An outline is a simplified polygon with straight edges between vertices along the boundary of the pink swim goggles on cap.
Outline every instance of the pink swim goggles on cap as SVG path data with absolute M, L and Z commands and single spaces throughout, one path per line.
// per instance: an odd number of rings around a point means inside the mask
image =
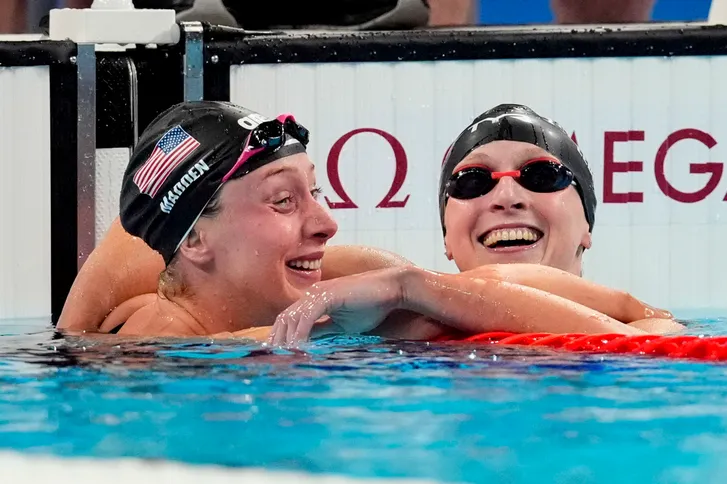
M 223 177 L 222 182 L 226 182 L 252 157 L 260 153 L 267 152 L 273 152 L 282 147 L 286 141 L 286 134 L 303 144 L 304 146 L 308 144 L 309 140 L 309 131 L 297 122 L 292 114 L 281 114 L 275 119 L 261 123 L 252 130 L 247 138 L 241 154 L 237 161 L 228 173 Z M 248 172 L 238 174 L 241 176 Z

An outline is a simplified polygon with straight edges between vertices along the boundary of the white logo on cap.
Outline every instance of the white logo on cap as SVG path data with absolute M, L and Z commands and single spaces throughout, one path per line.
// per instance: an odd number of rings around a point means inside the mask
M 186 172 L 176 184 L 169 190 L 160 203 L 161 212 L 170 213 L 179 198 L 188 187 L 201 176 L 210 169 L 204 160 L 200 160 Z
M 263 122 L 270 120 L 259 113 L 253 113 L 249 115 L 238 120 L 238 124 L 242 127 L 249 130 L 253 129 Z

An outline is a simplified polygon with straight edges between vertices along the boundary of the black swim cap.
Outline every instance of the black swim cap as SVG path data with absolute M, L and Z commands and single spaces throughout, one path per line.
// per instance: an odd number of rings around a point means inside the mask
M 141 238 L 153 249 L 159 252 L 168 265 L 179 246 L 209 202 L 223 183 L 223 177 L 233 168 L 241 154 L 248 136 L 257 125 L 269 119 L 256 112 L 225 102 L 197 101 L 177 104 L 158 116 L 142 134 L 132 154 L 123 178 L 120 200 L 120 221 L 126 231 Z M 305 145 L 290 136 L 283 145 L 275 151 L 255 156 L 245 163 L 248 172 L 280 158 L 305 151 Z
M 590 231 L 593 230 L 597 202 L 592 176 L 586 160 L 580 149 L 563 128 L 554 121 L 539 115 L 526 106 L 515 104 L 501 104 L 480 115 L 460 134 L 451 146 L 444 160 L 440 178 L 439 193 L 440 219 L 444 230 L 444 214 L 447 201 L 445 187 L 455 167 L 473 150 L 492 141 L 505 140 L 519 141 L 533 144 L 552 154 L 565 166 L 573 172 L 576 182 L 576 188 L 580 196 Z

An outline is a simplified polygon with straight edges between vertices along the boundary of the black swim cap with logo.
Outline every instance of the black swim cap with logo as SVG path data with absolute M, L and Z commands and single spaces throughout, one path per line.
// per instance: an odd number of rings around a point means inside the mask
M 209 202 L 223 183 L 223 178 L 235 165 L 251 132 L 261 123 L 270 119 L 250 110 L 226 102 L 206 101 L 178 103 L 154 119 L 142 134 L 133 152 L 123 177 L 120 201 L 120 221 L 125 230 L 132 235 L 140 237 L 153 249 L 160 253 L 168 265 L 179 246 Z M 275 160 L 305 151 L 305 144 L 286 134 L 286 140 L 280 148 L 255 155 L 244 165 L 248 172 Z
M 539 115 L 526 106 L 515 104 L 501 104 L 481 114 L 460 134 L 451 146 L 442 165 L 439 188 L 439 203 L 441 224 L 444 231 L 444 216 L 447 200 L 445 191 L 446 185 L 456 166 L 470 153 L 477 148 L 493 141 L 508 140 L 530 143 L 543 149 L 555 157 L 574 174 L 577 190 L 581 199 L 589 229 L 593 230 L 597 202 L 592 175 L 585 158 L 580 149 L 563 128 L 554 121 Z

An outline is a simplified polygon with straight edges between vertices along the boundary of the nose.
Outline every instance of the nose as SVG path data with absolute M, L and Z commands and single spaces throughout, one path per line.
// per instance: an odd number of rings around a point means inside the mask
M 310 209 L 307 215 L 305 226 L 306 236 L 317 239 L 324 243 L 335 235 L 338 229 L 338 225 L 328 212 L 318 201 L 311 199 L 309 204 Z
M 493 212 L 502 212 L 524 210 L 528 208 L 530 204 L 530 199 L 527 191 L 511 177 L 507 176 L 500 179 L 495 187 L 490 194 L 489 201 L 489 209 Z

